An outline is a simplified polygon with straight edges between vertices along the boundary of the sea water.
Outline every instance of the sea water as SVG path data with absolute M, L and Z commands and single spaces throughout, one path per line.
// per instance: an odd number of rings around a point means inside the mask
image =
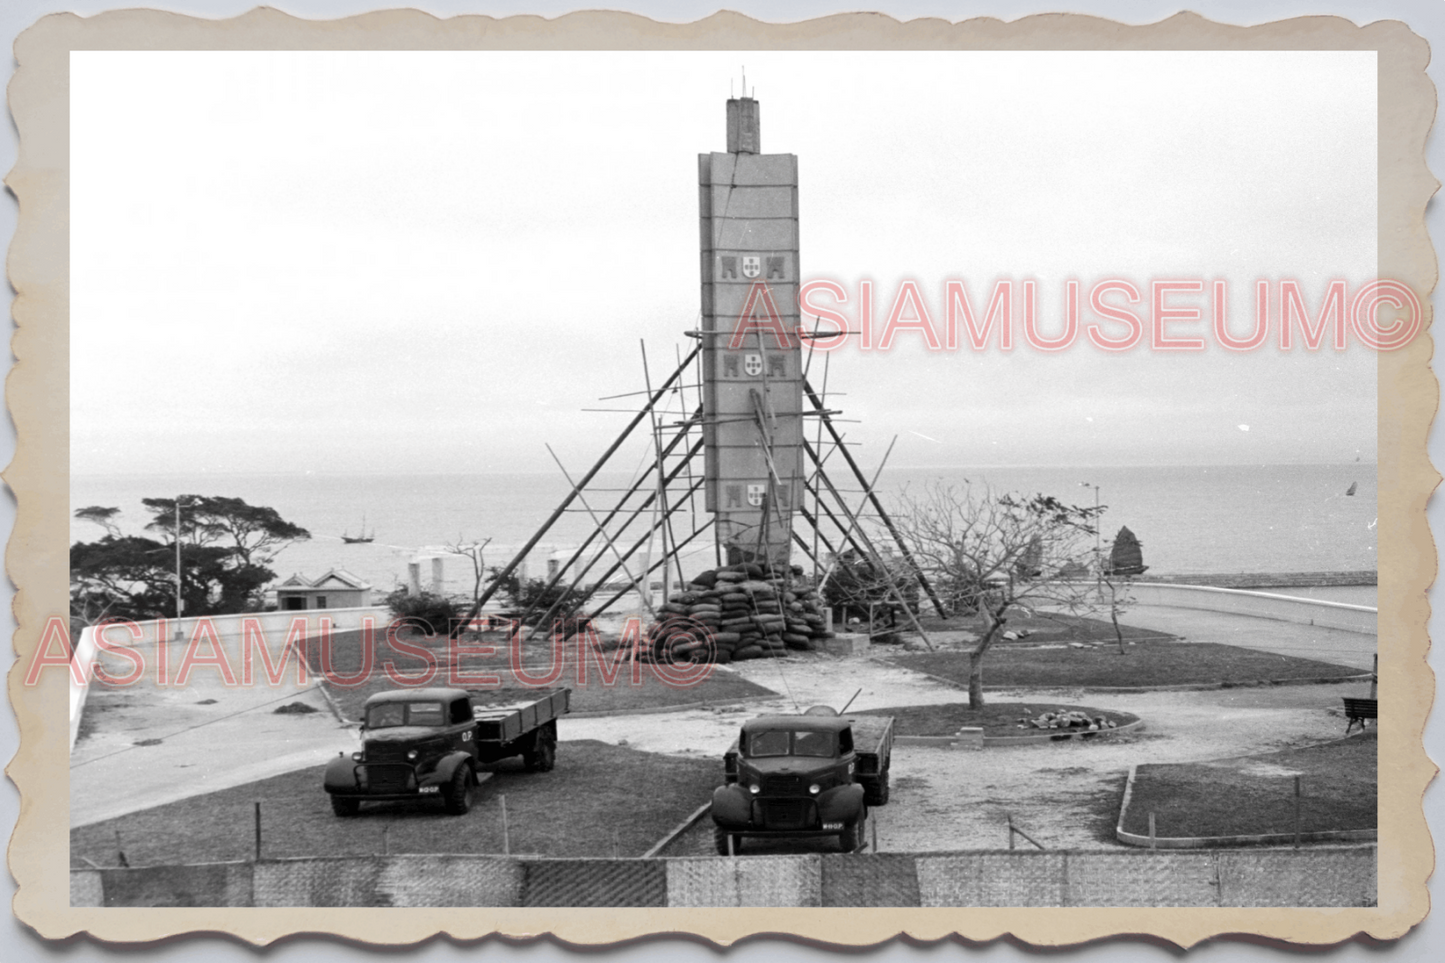
M 1008 467 L 965 469 L 888 469 L 881 475 L 877 489 L 885 506 L 895 506 L 900 491 L 922 494 L 931 485 L 1050 495 L 1075 505 L 1093 507 L 1097 485 L 1105 541 L 1126 525 L 1139 538 L 1150 574 L 1201 574 L 1360 571 L 1376 569 L 1376 477 L 1373 463 L 1324 465 L 1252 465 L 1165 467 Z M 337 567 L 370 582 L 378 596 L 408 580 L 408 562 L 419 556 L 444 555 L 445 545 L 492 540 L 483 552 L 486 566 L 502 566 L 533 534 L 571 490 L 559 473 L 433 474 L 204 474 L 77 476 L 71 478 L 71 510 L 92 505 L 119 507 L 121 531 L 139 535 L 151 517 L 140 500 L 187 494 L 227 496 L 275 508 L 282 517 L 310 531 L 313 538 L 289 546 L 270 564 L 280 580 L 297 573 L 313 578 Z M 529 556 L 529 575 L 543 575 L 547 556 L 564 558 L 595 529 L 589 509 L 603 515 L 631 479 L 624 473 L 601 473 L 587 490 L 586 505 L 576 501 Z M 445 590 L 464 594 L 470 589 L 470 564 L 462 557 L 445 559 Z M 709 532 L 694 541 L 686 571 L 710 567 L 715 557 Z M 832 478 L 854 507 L 862 503 L 861 485 L 831 465 Z M 95 524 L 72 519 L 71 541 L 93 541 L 105 533 Z M 674 536 L 685 539 L 693 526 L 685 511 L 674 517 Z M 340 536 L 360 534 L 364 514 L 370 544 L 345 544 Z M 698 524 L 706 522 L 700 495 L 696 500 Z M 430 562 L 425 562 L 421 578 L 430 581 Z M 169 531 L 148 533 L 165 542 Z M 634 542 L 645 529 L 634 524 Z

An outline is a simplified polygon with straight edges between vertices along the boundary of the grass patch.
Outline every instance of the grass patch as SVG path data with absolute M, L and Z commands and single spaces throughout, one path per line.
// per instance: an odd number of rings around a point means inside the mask
M 1141 640 L 1130 646 L 1124 656 L 1111 646 L 1081 648 L 1016 645 L 994 647 L 984 656 L 984 684 L 993 687 L 1141 687 L 1204 684 L 1245 685 L 1357 676 L 1359 669 L 1215 643 L 1187 643 Z M 908 653 L 890 657 L 895 664 L 967 686 L 969 662 L 966 652 Z
M 1124 825 L 1125 831 L 1148 836 L 1148 814 L 1154 811 L 1158 836 L 1218 836 L 1290 834 L 1294 831 L 1294 772 L 1302 774 L 1301 831 L 1305 833 L 1377 828 L 1377 734 L 1371 730 L 1363 736 L 1306 748 L 1202 763 L 1142 765 L 1136 769 L 1134 788 Z
M 458 817 L 445 815 L 437 801 L 364 804 L 358 818 L 334 817 L 322 786 L 323 768 L 311 768 L 138 812 L 71 831 L 70 848 L 73 865 L 84 867 L 83 856 L 104 867 L 117 866 L 117 837 L 132 866 L 250 859 L 254 850 L 254 802 L 263 803 L 263 857 L 340 856 L 391 853 L 489 854 L 503 852 L 500 797 L 505 794 L 512 852 L 556 856 L 612 857 L 615 843 L 622 857 L 639 856 L 702 803 L 723 779 L 720 760 L 666 757 L 593 741 L 560 742 L 555 770 L 545 773 L 527 773 L 516 759 L 500 763 L 494 776 L 476 792 L 471 813 Z
M 406 633 L 399 641 L 423 654 L 397 650 L 389 644 L 383 632 L 377 632 L 368 660 L 367 641 L 360 631 L 335 633 L 329 652 L 323 652 L 319 639 L 307 639 L 307 661 L 312 671 L 326 678 L 339 709 L 348 719 L 358 719 L 367 696 L 400 687 L 385 671 L 389 661 L 395 673 L 415 678 L 428 669 L 434 673 L 429 685 L 447 686 L 452 669 L 468 675 L 488 674 L 499 679 L 501 688 L 522 687 L 511 668 L 506 635 L 499 632 L 465 636 L 450 648 L 444 636 L 433 638 Z M 715 670 L 698 685 L 681 686 L 663 681 L 652 664 L 640 664 L 640 682 L 633 684 L 632 663 L 618 663 L 612 686 L 605 683 L 598 663 L 589 655 L 584 667 L 577 662 L 575 642 L 563 648 L 562 676 L 553 684 L 572 688 L 571 709 L 577 712 L 619 712 L 703 703 L 713 704 L 773 696 L 777 693 L 729 672 Z M 527 645 L 521 659 L 525 671 L 534 679 L 546 673 L 551 659 L 551 646 Z M 597 654 L 611 671 L 614 652 L 605 652 Z M 490 684 L 464 683 L 462 688 L 489 688 Z M 467 651 L 481 647 L 495 648 L 494 652 Z
M 1112 622 L 1063 613 L 1050 613 L 1036 612 L 1028 616 L 1016 611 L 1009 615 L 1006 629 L 1017 632 L 1021 630 L 1028 633 L 1027 643 L 1080 641 L 1091 642 L 1116 642 L 1116 637 Z M 956 616 L 946 619 L 926 615 L 932 608 L 926 605 L 920 621 L 926 631 L 967 630 L 981 635 L 985 628 L 979 616 Z M 1125 640 L 1166 639 L 1175 637 L 1159 631 L 1121 624 L 1120 632 Z M 1000 639 L 996 645 L 1013 645 L 1018 643 Z M 906 621 L 900 620 L 900 630 L 911 627 Z
M 1136 721 L 1138 717 L 1128 713 L 1086 707 L 1048 703 L 1028 703 L 1007 702 L 988 704 L 975 711 L 965 703 L 952 703 L 865 710 L 856 715 L 892 715 L 895 719 L 895 734 L 910 736 L 952 736 L 964 727 L 980 727 L 990 736 L 1014 736 L 1075 731 L 1019 728 L 1020 719 L 1025 716 L 1033 718 L 1044 712 L 1079 710 L 1093 717 L 1103 715 L 1121 726 Z

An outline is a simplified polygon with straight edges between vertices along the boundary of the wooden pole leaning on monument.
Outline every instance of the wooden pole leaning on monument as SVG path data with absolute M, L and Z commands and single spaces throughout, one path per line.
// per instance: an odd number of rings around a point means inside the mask
M 599 585 L 605 584 L 611 576 L 617 572 L 627 560 L 631 559 L 658 530 L 663 520 L 654 520 L 645 534 L 600 576 L 597 581 Z M 674 553 L 693 539 L 696 533 L 673 547 Z M 705 480 L 699 479 L 686 494 L 691 494 L 704 484 Z M 668 507 L 669 515 L 681 509 L 681 501 Z M 658 567 L 647 560 L 647 569 L 649 573 Z M 584 575 L 598 559 L 595 560 L 583 569 Z M 592 613 L 594 617 L 601 612 L 600 608 Z M 661 560 L 668 561 L 667 555 L 663 555 Z M 621 531 L 617 536 L 621 538 Z
M 542 594 L 546 593 L 562 581 L 562 576 L 571 571 L 575 571 L 571 581 L 566 588 L 552 603 L 532 627 L 532 632 L 522 641 L 532 638 L 539 626 L 546 626 L 551 618 L 571 594 L 587 576 L 595 565 L 603 559 L 603 552 L 599 551 L 590 561 L 575 570 L 572 567 L 592 543 L 597 536 L 603 534 L 603 530 L 621 511 L 621 505 L 630 497 L 637 494 L 642 487 L 643 482 L 650 475 L 650 470 L 644 472 L 630 487 L 618 503 L 617 508 L 611 509 L 603 520 L 603 528 L 592 529 L 592 534 L 588 536 L 579 548 L 566 561 L 561 564 L 543 589 Z M 648 495 L 642 504 L 631 510 L 630 514 L 622 524 L 618 531 L 625 531 L 653 502 L 657 495 Z M 591 593 L 583 593 L 572 607 L 571 612 L 580 609 L 591 598 Z M 702 442 L 698 441 L 686 455 L 684 465 L 702 450 Z M 678 466 L 668 473 L 668 484 L 672 483 L 682 472 L 682 466 Z M 528 616 L 536 611 L 536 603 L 532 603 L 522 614 L 522 622 L 526 622 Z M 688 490 L 684 497 L 690 496 L 702 486 L 702 481 L 696 481 Z M 607 576 L 618 570 L 615 563 L 602 577 L 597 579 L 599 584 L 607 580 Z M 637 549 L 642 548 L 642 542 L 627 551 L 624 557 L 631 558 L 636 553 Z M 681 500 L 675 505 L 669 506 L 668 511 L 669 516 L 683 506 Z M 672 454 L 673 445 L 671 441 L 665 454 Z M 673 441 L 681 440 L 681 435 Z M 676 549 L 673 549 L 673 554 L 676 554 Z
M 803 384 L 804 391 L 816 410 L 820 413 L 820 417 L 826 428 L 836 441 L 848 465 L 860 484 L 865 484 L 869 499 L 906 560 L 914 571 L 919 582 L 933 604 L 940 618 L 947 618 L 948 614 L 945 607 L 935 592 L 922 569 L 915 561 L 904 540 L 871 487 L 867 486 L 861 470 L 844 445 L 826 412 L 825 406 L 805 378 Z
M 675 552 L 685 548 L 698 537 L 708 532 L 712 529 L 714 522 L 710 519 L 691 534 L 687 536 L 673 548 Z M 631 589 L 623 589 L 612 596 L 592 612 L 590 617 L 594 618 L 598 616 L 627 593 Z M 700 486 L 703 482 L 699 481 L 696 485 Z
M 608 547 L 618 559 L 622 566 L 622 571 L 632 585 L 634 591 L 638 593 L 643 606 L 649 615 L 655 617 L 649 586 L 647 592 L 640 586 L 626 565 L 625 560 L 617 548 L 614 540 L 601 526 L 600 521 L 581 492 L 581 485 L 573 482 L 572 478 L 550 445 L 544 445 L 569 483 L 574 485 L 574 492 L 601 532 Z M 644 582 L 648 581 L 644 575 Z
M 583 486 L 589 483 L 666 393 L 684 372 L 687 366 L 702 350 L 700 345 L 692 350 L 667 380 L 649 398 L 647 402 L 576 485 L 571 492 L 506 566 L 502 569 L 483 593 L 473 604 L 467 617 L 456 624 L 452 629 L 453 636 L 460 631 L 462 626 L 473 620 L 502 584 L 515 570 L 579 495 Z
M 924 643 L 930 650 L 934 648 L 924 628 L 902 593 L 887 566 L 883 564 L 881 556 L 872 545 L 868 535 L 859 524 L 858 516 L 850 510 L 826 474 L 820 471 L 820 476 L 827 485 L 831 494 L 838 500 L 839 507 L 850 521 L 850 529 L 856 530 L 863 543 L 867 547 L 870 560 L 875 560 L 891 591 Z M 897 440 L 896 435 L 883 458 L 872 482 L 865 482 L 865 493 L 871 494 Z M 806 449 L 821 469 L 821 461 L 804 439 Z M 831 573 L 831 568 L 818 585 L 820 594 Z

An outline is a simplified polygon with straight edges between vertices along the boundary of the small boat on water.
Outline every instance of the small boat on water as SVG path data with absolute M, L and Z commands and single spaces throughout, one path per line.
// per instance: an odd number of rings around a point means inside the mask
M 1357 489 L 1357 482 L 1352 482 L 1345 493 L 1346 496 L 1355 496 Z
M 357 544 L 370 543 L 374 541 L 374 529 L 369 535 L 366 530 L 366 521 L 365 514 L 363 514 L 360 533 L 358 536 L 350 536 L 349 532 L 349 528 L 341 537 L 344 543 L 349 544 Z
M 1120 529 L 1113 542 L 1113 547 L 1105 567 L 1106 574 L 1121 576 L 1141 575 L 1149 567 L 1143 564 L 1141 543 L 1130 529 L 1125 526 Z

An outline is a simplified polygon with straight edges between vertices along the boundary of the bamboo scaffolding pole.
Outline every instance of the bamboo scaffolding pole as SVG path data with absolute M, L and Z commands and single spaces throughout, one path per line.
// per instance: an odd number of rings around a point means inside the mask
M 703 350 L 700 344 L 692 350 L 684 361 L 652 396 L 616 438 L 558 507 L 475 601 L 466 618 L 453 627 L 453 633 L 459 632 L 462 626 L 475 619 L 485 604 L 495 593 L 505 579 L 510 576 L 547 532 L 563 514 L 565 510 L 580 493 L 581 489 L 599 472 L 672 385 L 683 374 L 684 366 Z
M 868 547 L 870 560 L 876 560 L 876 566 L 883 575 L 889 589 L 901 605 L 905 613 L 927 647 L 932 651 L 933 647 L 926 632 L 899 589 L 888 567 L 883 564 L 881 556 L 873 547 L 868 535 L 858 524 L 858 519 L 843 500 L 835 493 L 839 506 L 850 520 L 851 525 L 858 533 L 864 544 Z M 870 493 L 888 460 L 897 438 L 895 437 L 881 461 L 872 483 L 867 486 Z M 833 571 L 831 567 L 818 586 L 820 592 Z M 831 486 L 831 482 L 824 473 L 821 477 Z
M 544 596 L 555 587 L 601 533 L 602 529 L 595 529 L 550 578 L 539 596 Z M 539 624 L 545 625 L 569 593 L 574 590 L 600 557 L 599 554 L 576 575 L 565 593 L 556 600 L 544 614 Z M 614 508 L 609 511 L 602 524 L 604 529 L 622 511 L 628 497 L 639 491 L 643 482 L 650 474 L 650 465 L 648 470 L 642 473 Z M 649 495 L 640 505 L 636 507 L 622 524 L 624 531 L 651 503 L 653 496 Z M 669 455 L 683 438 L 679 434 L 668 445 L 664 452 Z M 686 455 L 689 461 L 703 448 L 700 440 Z M 521 617 L 523 623 L 536 609 L 535 602 L 525 610 Z M 679 472 L 676 468 L 667 481 L 673 481 Z
M 664 510 L 663 517 L 666 523 L 661 532 L 663 557 L 669 557 L 668 547 L 669 537 L 675 545 L 676 539 L 671 527 L 670 513 L 666 511 L 667 505 L 664 456 L 662 452 L 662 441 L 655 409 L 651 416 L 652 436 L 657 453 L 657 486 L 658 502 Z M 650 372 L 645 345 L 645 341 L 640 341 L 645 387 L 651 394 L 651 385 Z M 664 567 L 663 576 L 662 601 L 665 606 L 670 598 L 669 586 L 670 580 Z M 684 581 L 680 561 L 676 556 L 672 555 L 674 562 L 677 566 L 678 582 Z
M 624 560 L 630 558 L 656 533 L 656 526 L 661 522 L 654 522 L 647 534 L 640 539 L 625 553 L 620 557 Z M 621 567 L 621 563 L 615 563 L 599 577 L 598 584 L 603 585 Z M 670 512 L 675 512 L 680 507 L 677 503 L 668 508 Z M 694 485 L 694 490 L 702 485 L 703 481 L 699 480 Z
M 913 557 L 905 542 L 873 490 L 870 484 L 867 488 L 867 496 L 916 576 L 920 584 L 932 602 L 940 618 L 947 618 L 947 611 L 928 580 L 926 575 Z M 862 471 L 844 445 L 830 418 L 824 417 L 822 422 L 837 443 L 849 467 L 860 484 L 865 483 Z M 805 378 L 802 387 L 817 411 L 825 410 L 823 402 Z
M 623 572 L 633 584 L 633 588 L 638 591 L 644 607 L 650 616 L 655 616 L 650 597 L 650 592 L 644 593 L 640 590 L 617 550 L 614 541 L 601 526 L 600 522 L 581 493 L 580 488 L 574 484 L 574 489 L 577 493 L 577 497 L 592 516 L 594 521 L 606 541 L 607 545 L 619 559 L 622 564 Z M 562 463 L 550 446 L 546 445 L 548 451 L 568 481 L 572 483 L 571 477 Z
M 688 536 L 674 548 L 674 551 L 680 551 L 697 538 L 710 530 L 714 524 L 711 519 L 695 532 Z M 612 604 L 625 595 L 628 590 L 624 589 L 614 595 L 592 612 L 590 617 L 595 618 L 607 610 Z

